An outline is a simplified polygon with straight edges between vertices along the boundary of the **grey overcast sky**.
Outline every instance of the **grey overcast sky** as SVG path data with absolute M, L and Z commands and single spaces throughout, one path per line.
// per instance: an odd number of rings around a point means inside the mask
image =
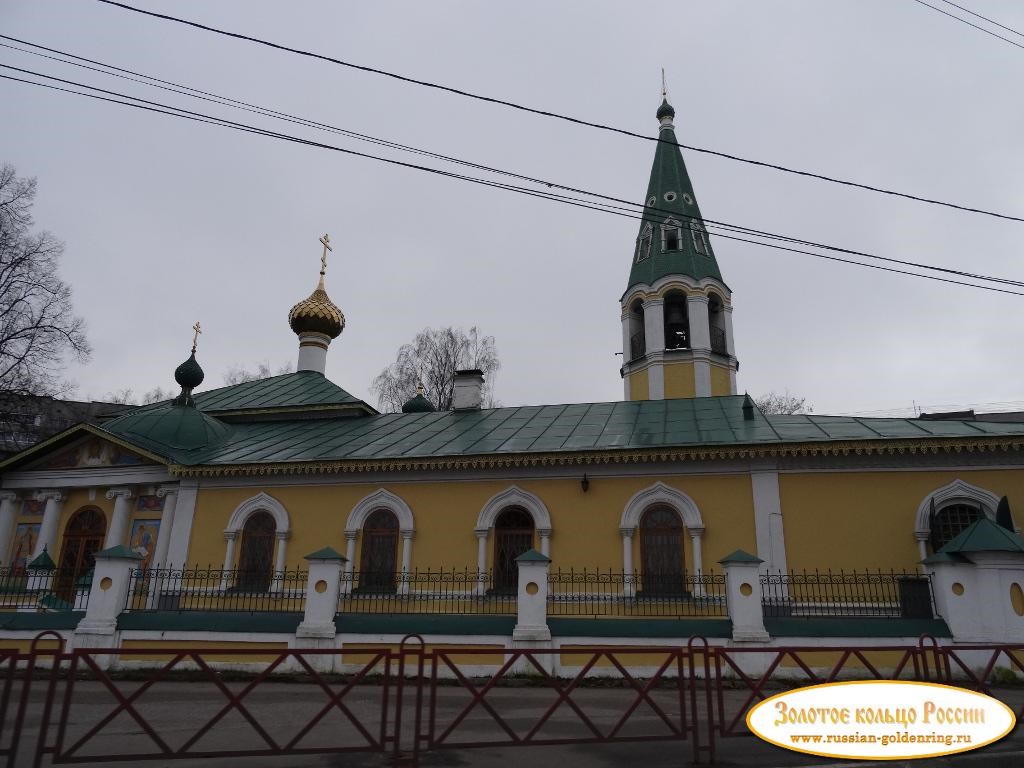
M 173 385 L 172 370 L 188 353 L 193 322 L 203 322 L 199 357 L 213 388 L 231 365 L 293 362 L 298 348 L 285 316 L 316 285 L 322 233 L 329 232 L 334 246 L 327 287 L 349 322 L 328 356 L 328 377 L 369 401 L 371 380 L 423 326 L 472 325 L 495 337 L 502 362 L 495 393 L 505 405 L 621 400 L 619 297 L 625 288 L 638 222 L 297 145 L 0 80 L 0 160 L 39 180 L 35 221 L 67 242 L 61 275 L 71 284 L 95 351 L 91 363 L 67 368 L 82 397 Z M 665 67 L 681 142 L 1024 217 L 1023 51 L 907 0 L 748 0 L 637 2 L 297 2 L 128 0 L 136 5 L 322 54 L 655 136 L 661 67 Z M 988 404 L 991 411 L 1024 404 L 1024 366 L 1020 354 L 1024 299 L 821 261 L 717 238 L 713 240 L 724 277 L 732 289 L 740 391 L 786 390 L 806 397 L 817 413 L 908 413 L 913 401 L 926 409 Z M 340 127 L 641 202 L 654 152 L 653 143 L 490 105 L 146 17 L 88 0 L 0 0 L 0 29 L 4 34 Z M 873 194 L 685 152 L 704 216 L 888 256 L 1024 280 L 1024 225 Z M 408 157 L 345 138 L 222 108 L 1 49 L 0 61 L 364 151 Z M 961 4 L 1024 32 L 1024 4 L 1009 0 L 957 0 Z

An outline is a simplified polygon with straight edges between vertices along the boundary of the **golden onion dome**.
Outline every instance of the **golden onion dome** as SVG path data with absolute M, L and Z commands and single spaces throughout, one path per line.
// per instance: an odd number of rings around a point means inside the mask
M 325 289 L 323 272 L 317 287 L 309 297 L 293 306 L 288 315 L 289 324 L 292 330 L 297 334 L 313 332 L 326 335 L 333 339 L 339 336 L 345 327 L 345 318 L 342 312 L 330 299 Z

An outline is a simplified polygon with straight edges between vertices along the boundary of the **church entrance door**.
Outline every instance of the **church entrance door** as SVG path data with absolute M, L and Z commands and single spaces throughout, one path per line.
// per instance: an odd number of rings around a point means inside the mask
M 494 570 L 494 590 L 502 593 L 515 592 L 518 582 L 518 568 L 515 559 L 533 547 L 534 527 L 533 517 L 522 507 L 510 507 L 500 513 L 495 523 L 494 556 L 493 560 Z
M 683 547 L 683 526 L 677 513 L 672 508 L 660 506 L 647 509 L 640 522 L 642 563 L 641 592 L 646 595 L 678 595 L 685 591 L 684 578 Z
M 106 529 L 106 521 L 104 515 L 98 509 L 85 509 L 76 513 L 69 521 L 64 533 L 62 550 L 54 583 L 54 590 L 60 598 L 69 602 L 74 602 L 77 581 L 94 569 L 94 554 L 102 548 Z
M 267 512 L 259 511 L 249 516 L 243 527 L 241 538 L 241 551 L 239 559 L 236 585 L 241 592 L 265 592 L 269 589 L 272 578 L 274 546 L 276 526 L 273 516 Z

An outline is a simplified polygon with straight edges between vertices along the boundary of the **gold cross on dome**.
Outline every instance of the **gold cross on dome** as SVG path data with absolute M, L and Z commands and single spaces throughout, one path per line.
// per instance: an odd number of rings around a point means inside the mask
M 321 275 L 325 274 L 327 263 L 327 255 L 329 251 L 334 251 L 330 244 L 329 234 L 325 234 L 320 240 L 324 247 L 322 258 L 321 260 L 322 264 Z
M 195 352 L 197 347 L 198 335 L 202 333 L 200 322 L 197 321 L 192 328 L 194 332 L 194 335 L 192 349 L 193 355 Z

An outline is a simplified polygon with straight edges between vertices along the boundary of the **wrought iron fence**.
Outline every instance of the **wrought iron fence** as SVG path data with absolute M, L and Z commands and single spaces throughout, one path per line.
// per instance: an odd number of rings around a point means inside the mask
M 548 576 L 548 616 L 639 616 L 669 618 L 692 617 L 724 617 L 728 615 L 725 593 L 725 580 L 723 575 L 713 573 L 685 574 L 639 573 L 597 569 L 593 570 L 552 570 Z
M 83 611 L 87 608 L 93 573 L 79 573 L 68 569 L 40 570 L 29 570 L 13 567 L 0 568 L 0 611 L 27 611 L 36 612 Z
M 125 607 L 128 611 L 229 612 L 268 613 L 279 612 L 303 612 L 308 576 L 307 571 L 295 570 L 277 572 L 234 570 L 212 568 L 168 569 L 134 569 Z
M 344 613 L 451 614 L 473 614 L 514 615 L 517 610 L 517 589 L 496 587 L 492 571 L 480 571 L 475 568 L 458 569 L 428 569 L 397 573 L 363 572 L 356 571 L 343 574 L 339 610 Z
M 831 572 L 782 572 L 765 574 L 760 578 L 765 617 L 816 617 L 821 616 L 859 618 L 870 617 L 893 618 L 935 618 L 935 612 L 930 575 L 916 572 L 878 571 Z

